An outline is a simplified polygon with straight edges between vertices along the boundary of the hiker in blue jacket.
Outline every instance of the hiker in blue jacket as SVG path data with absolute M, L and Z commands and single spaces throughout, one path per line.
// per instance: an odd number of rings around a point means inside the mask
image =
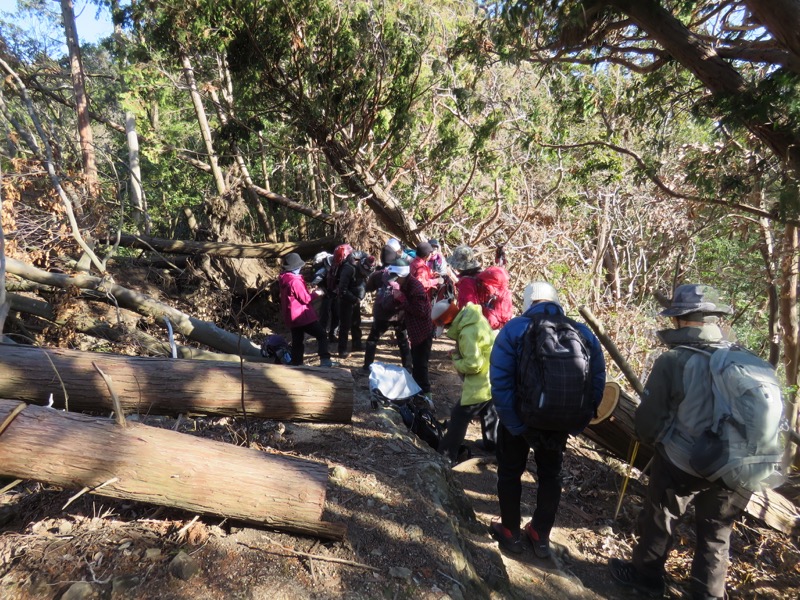
M 693 429 L 703 428 L 702 415 L 695 411 L 680 410 L 680 405 L 693 396 L 710 392 L 708 371 L 693 377 L 686 365 L 696 353 L 689 347 L 711 348 L 723 341 L 723 333 L 717 323 L 719 315 L 732 314 L 732 308 L 721 303 L 719 293 L 709 285 L 685 284 L 675 289 L 670 307 L 659 314 L 672 318 L 674 328 L 658 331 L 659 337 L 670 349 L 657 358 L 646 383 L 641 402 L 635 413 L 636 434 L 642 442 L 655 446 L 646 498 L 637 522 L 638 542 L 632 552 L 632 562 L 611 558 L 609 568 L 613 579 L 618 583 L 654 597 L 661 597 L 665 591 L 664 566 L 673 543 L 673 532 L 676 524 L 692 502 L 695 508 L 696 544 L 690 575 L 691 599 L 706 600 L 725 598 L 725 582 L 729 561 L 730 537 L 734 521 L 740 516 L 748 498 L 726 487 L 720 480 L 712 482 L 702 477 L 692 469 L 689 456 Z
M 497 443 L 498 477 L 497 488 L 501 519 L 492 523 L 489 531 L 498 541 L 503 549 L 516 553 L 525 551 L 520 529 L 521 513 L 520 507 L 522 490 L 521 479 L 527 465 L 528 454 L 533 448 L 536 465 L 538 485 L 536 507 L 532 520 L 524 527 L 526 536 L 532 544 L 537 558 L 550 557 L 549 536 L 554 523 L 561 495 L 561 468 L 568 435 L 579 433 L 589 423 L 590 417 L 570 431 L 552 431 L 527 427 L 515 410 L 515 399 L 517 380 L 517 367 L 522 349 L 524 336 L 533 316 L 541 313 L 564 315 L 554 287 L 547 282 L 533 282 L 526 288 L 523 314 L 510 320 L 500 331 L 495 341 L 490 360 L 490 374 L 492 395 L 500 421 Z M 601 401 L 605 385 L 605 362 L 599 341 L 585 325 L 577 323 L 577 329 L 586 342 L 589 350 L 589 379 L 592 399 L 595 409 Z

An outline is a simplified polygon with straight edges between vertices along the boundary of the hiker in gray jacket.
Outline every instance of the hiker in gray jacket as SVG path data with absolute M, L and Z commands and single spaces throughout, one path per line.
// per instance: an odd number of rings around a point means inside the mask
M 695 509 L 696 545 L 690 576 L 690 592 L 693 599 L 725 598 L 725 580 L 729 563 L 730 536 L 734 522 L 745 506 L 734 492 L 719 481 L 712 482 L 698 475 L 689 464 L 690 449 L 689 442 L 697 429 L 708 425 L 698 422 L 698 415 L 681 411 L 681 404 L 695 395 L 710 395 L 709 371 L 692 373 L 686 363 L 697 353 L 686 346 L 697 348 L 712 348 L 723 341 L 723 334 L 717 323 L 719 315 L 732 314 L 732 307 L 722 304 L 717 290 L 705 285 L 685 284 L 675 290 L 671 305 L 659 314 L 672 318 L 674 328 L 657 332 L 660 338 L 670 349 L 655 360 L 635 416 L 636 433 L 640 440 L 655 447 L 645 502 L 637 523 L 638 542 L 634 548 L 630 563 L 613 557 L 609 563 L 611 575 L 618 583 L 654 597 L 661 597 L 665 589 L 665 563 L 673 543 L 673 533 L 676 524 L 692 501 Z

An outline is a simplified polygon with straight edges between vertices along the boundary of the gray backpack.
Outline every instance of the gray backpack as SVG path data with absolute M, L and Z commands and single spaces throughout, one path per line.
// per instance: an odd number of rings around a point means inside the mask
M 701 394 L 688 394 L 678 410 L 685 415 L 707 415 L 705 428 L 694 437 L 690 453 L 690 467 L 701 476 L 711 481 L 721 480 L 726 486 L 734 490 L 759 491 L 779 485 L 784 480 L 780 472 L 783 455 L 782 426 L 784 409 L 780 385 L 772 365 L 739 345 L 727 345 L 711 351 L 689 346 L 680 346 L 705 356 L 710 377 L 711 398 L 706 397 L 704 402 Z M 685 406 L 687 402 L 699 404 Z

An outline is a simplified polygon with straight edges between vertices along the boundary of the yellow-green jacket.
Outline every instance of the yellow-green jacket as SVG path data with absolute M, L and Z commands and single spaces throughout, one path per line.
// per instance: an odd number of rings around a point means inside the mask
M 482 313 L 481 307 L 472 303 L 467 303 L 459 312 L 454 319 L 447 332 L 447 336 L 457 342 L 457 351 L 453 356 L 454 365 L 458 373 L 464 376 L 460 404 L 465 405 L 471 405 L 489 401 L 491 397 L 491 389 L 489 377 L 490 356 L 495 335 L 488 322 Z

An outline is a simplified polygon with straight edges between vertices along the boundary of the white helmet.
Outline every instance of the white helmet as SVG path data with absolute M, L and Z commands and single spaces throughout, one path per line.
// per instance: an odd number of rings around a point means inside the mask
M 542 281 L 536 281 L 528 284 L 524 290 L 523 299 L 523 312 L 527 310 L 534 302 L 545 301 L 559 303 L 558 294 L 555 288 L 549 283 Z

